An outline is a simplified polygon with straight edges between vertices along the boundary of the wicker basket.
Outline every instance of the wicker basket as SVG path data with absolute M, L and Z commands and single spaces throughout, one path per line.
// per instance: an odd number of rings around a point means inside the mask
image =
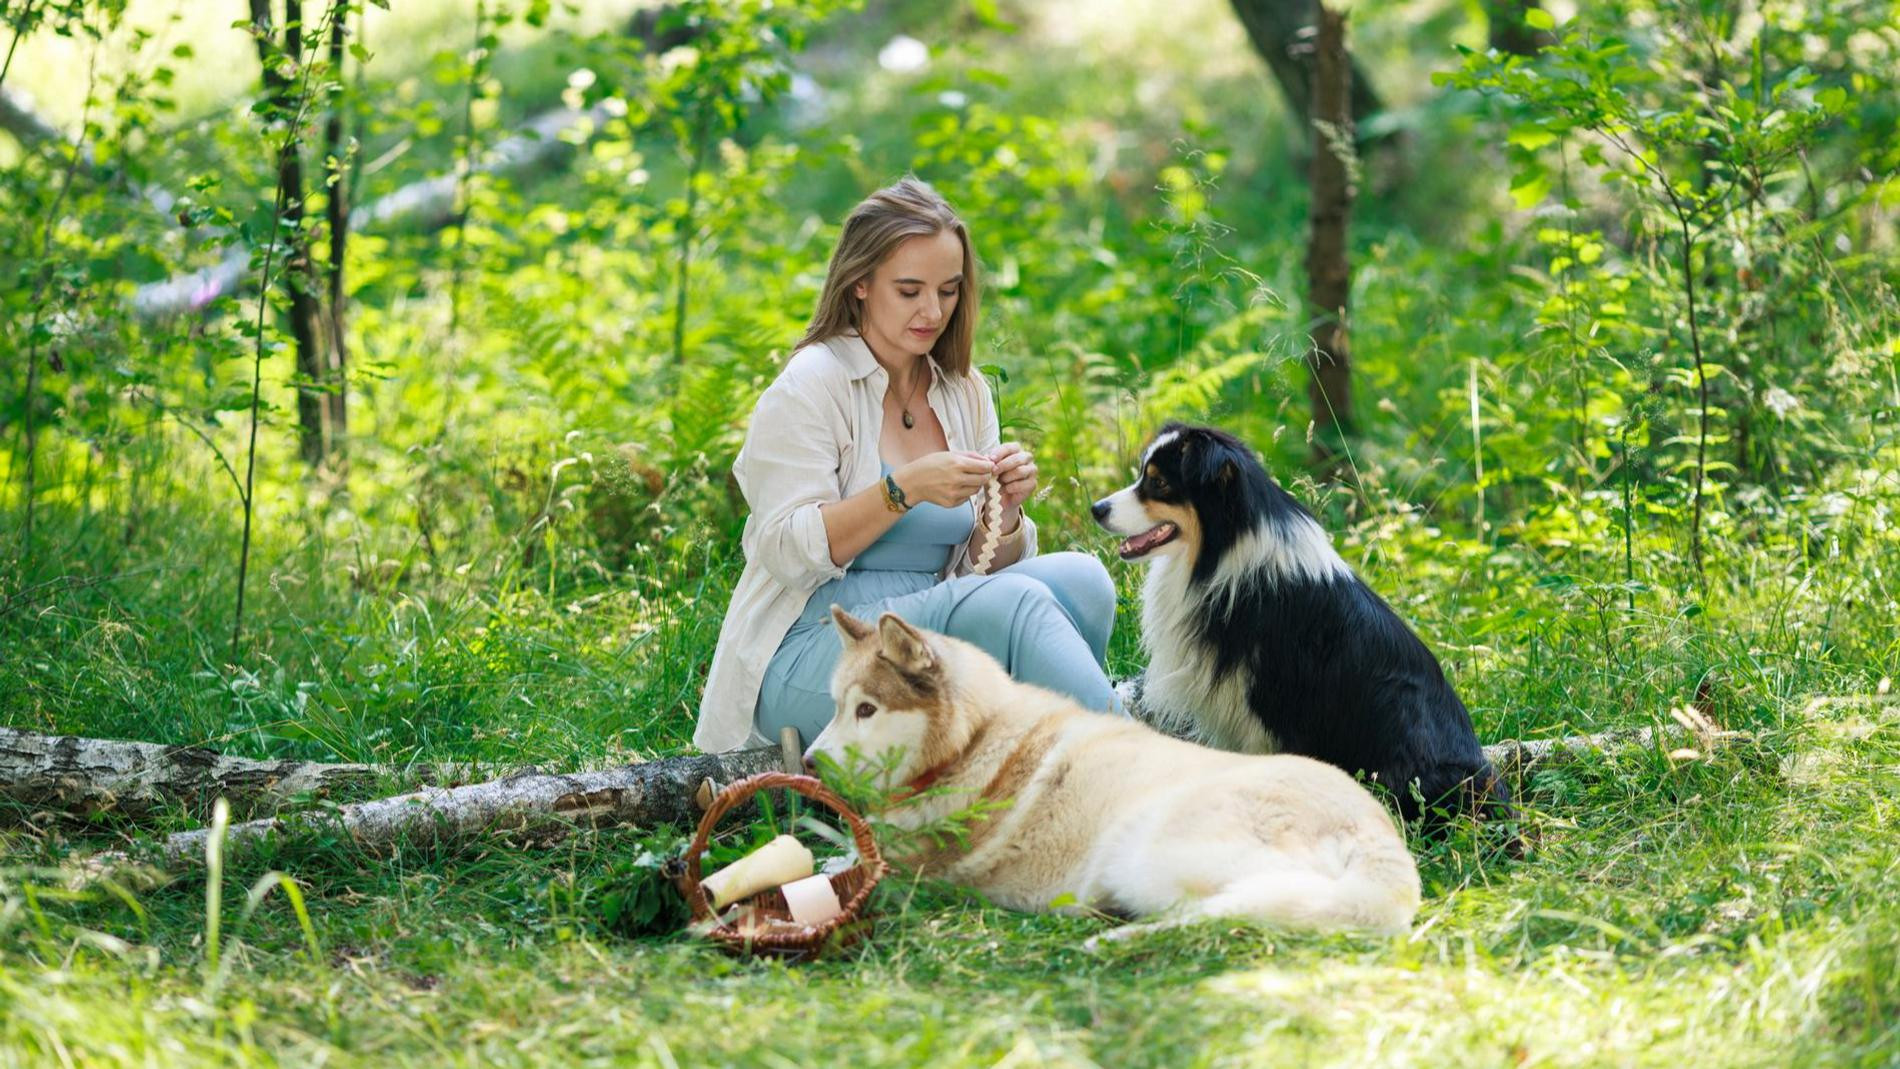
M 849 945 L 866 933 L 873 923 L 865 908 L 872 890 L 890 870 L 862 817 L 815 777 L 768 771 L 737 781 L 719 793 L 703 816 L 675 881 L 691 910 L 694 929 L 732 952 L 804 959 Z M 842 905 L 842 913 L 815 927 L 793 921 L 782 893 L 772 888 L 740 901 L 754 909 L 755 927 L 744 930 L 720 920 L 701 884 L 701 861 L 716 825 L 726 814 L 761 790 L 787 788 L 830 807 L 849 823 L 860 859 L 853 868 L 828 877 Z

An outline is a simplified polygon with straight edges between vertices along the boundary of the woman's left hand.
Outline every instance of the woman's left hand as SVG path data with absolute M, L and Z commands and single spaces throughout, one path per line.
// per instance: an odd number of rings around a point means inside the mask
M 986 454 L 995 465 L 994 473 L 1001 486 L 1004 517 L 1003 531 L 1012 531 L 1017 525 L 1017 517 L 1022 503 L 1035 493 L 1038 486 L 1038 471 L 1031 453 L 1019 443 L 1005 442 L 989 450 Z

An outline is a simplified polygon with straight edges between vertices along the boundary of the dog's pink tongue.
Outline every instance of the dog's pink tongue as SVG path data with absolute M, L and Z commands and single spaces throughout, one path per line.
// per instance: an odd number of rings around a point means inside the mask
M 1121 557 L 1130 558 L 1142 555 L 1168 538 L 1174 531 L 1172 525 L 1164 524 L 1143 533 L 1129 537 L 1120 545 L 1118 552 Z

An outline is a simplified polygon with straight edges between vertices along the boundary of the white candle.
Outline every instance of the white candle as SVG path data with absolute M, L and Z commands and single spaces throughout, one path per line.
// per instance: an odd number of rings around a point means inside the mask
M 818 925 L 842 913 L 842 906 L 828 876 L 814 875 L 784 885 L 780 888 L 795 922 L 807 925 Z
M 712 897 L 715 910 L 723 909 L 727 904 L 749 896 L 759 891 L 810 875 L 814 868 L 814 859 L 809 849 L 790 835 L 781 835 L 764 846 L 702 880 L 702 886 Z

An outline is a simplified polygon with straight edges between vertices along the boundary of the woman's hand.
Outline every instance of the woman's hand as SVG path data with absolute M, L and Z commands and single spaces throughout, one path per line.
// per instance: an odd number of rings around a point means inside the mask
M 1031 453 L 1019 443 L 1007 442 L 990 449 L 986 455 L 995 465 L 995 473 L 1001 486 L 1003 510 L 1003 529 L 1007 532 L 1015 530 L 1022 503 L 1035 493 L 1038 485 L 1038 471 Z
M 911 505 L 925 501 L 944 507 L 954 507 L 966 502 L 984 487 L 996 466 L 990 458 L 981 453 L 956 451 L 944 451 L 929 454 L 902 466 L 891 474 Z

